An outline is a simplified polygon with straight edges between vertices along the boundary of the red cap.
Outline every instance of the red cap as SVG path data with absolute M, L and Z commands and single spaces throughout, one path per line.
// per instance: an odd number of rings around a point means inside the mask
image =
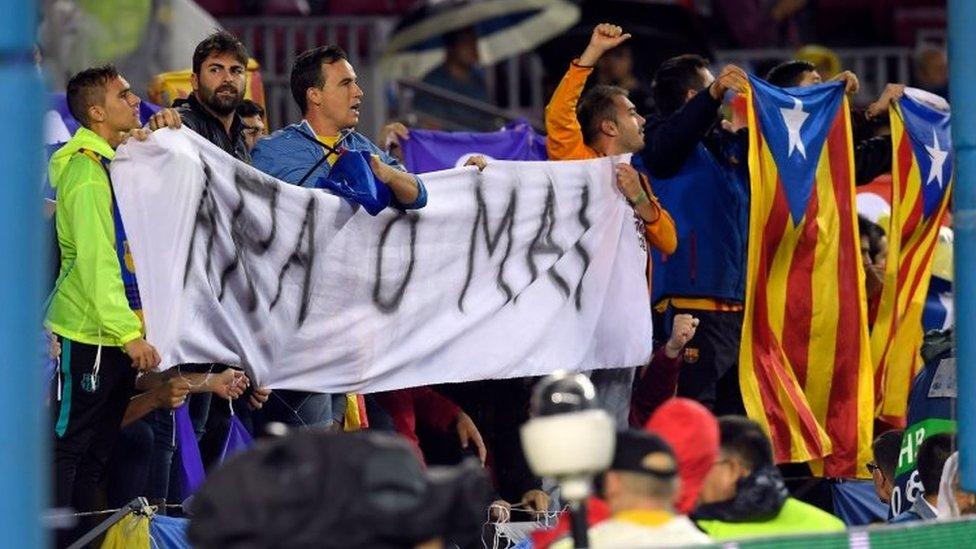
M 657 409 L 645 425 L 645 429 L 661 436 L 672 448 L 678 462 L 678 473 L 681 480 L 679 497 L 675 507 L 682 514 L 690 513 L 694 509 L 702 483 L 717 458 L 719 446 L 719 429 L 717 420 L 709 410 L 694 400 L 676 397 L 668 400 Z

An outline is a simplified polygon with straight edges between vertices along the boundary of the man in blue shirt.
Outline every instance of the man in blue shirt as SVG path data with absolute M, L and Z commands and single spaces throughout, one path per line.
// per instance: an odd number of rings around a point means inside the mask
M 258 141 L 252 152 L 253 166 L 287 183 L 320 189 L 343 152 L 367 152 L 370 156 L 370 167 L 377 180 L 389 188 L 390 206 L 400 210 L 421 208 L 426 204 L 427 194 L 424 184 L 414 175 L 406 172 L 399 162 L 354 129 L 359 121 L 361 104 L 364 93 L 357 83 L 356 73 L 341 49 L 335 46 L 324 46 L 305 51 L 296 58 L 290 78 L 293 97 L 303 113 L 304 119 Z M 346 395 L 332 395 L 299 391 L 275 390 L 265 407 L 265 419 L 295 426 L 339 427 L 345 410 Z
M 334 46 L 324 46 L 305 51 L 297 57 L 291 73 L 292 95 L 303 113 L 304 119 L 299 123 L 288 126 L 259 141 L 252 152 L 253 165 L 260 170 L 286 182 L 307 187 L 315 187 L 318 180 L 327 176 L 343 151 L 364 151 L 371 154 L 371 167 L 377 179 L 388 186 L 392 195 L 391 205 L 400 209 L 420 209 L 426 204 L 427 191 L 419 178 L 406 172 L 399 162 L 354 129 L 359 121 L 361 104 L 364 93 L 357 83 L 356 73 L 341 49 Z

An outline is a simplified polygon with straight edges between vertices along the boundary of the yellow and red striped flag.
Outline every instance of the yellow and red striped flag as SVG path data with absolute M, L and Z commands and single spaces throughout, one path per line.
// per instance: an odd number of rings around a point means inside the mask
M 740 355 L 740 380 L 747 414 L 768 429 L 777 462 L 811 462 L 816 473 L 834 477 L 866 476 L 865 463 L 870 460 L 874 397 L 864 289 L 856 217 L 850 118 L 847 101 L 841 83 L 783 90 L 751 77 L 748 106 L 751 202 L 746 301 Z
M 877 416 L 885 422 L 900 427 L 904 426 L 911 382 L 923 364 L 919 353 L 923 335 L 922 317 L 927 297 L 934 256 L 940 228 L 948 207 L 954 178 L 948 104 L 941 98 L 920 90 L 908 89 L 902 99 L 892 105 L 890 115 L 893 152 L 891 217 L 887 232 L 888 250 L 884 281 L 877 318 L 871 333 L 871 342 L 875 373 Z

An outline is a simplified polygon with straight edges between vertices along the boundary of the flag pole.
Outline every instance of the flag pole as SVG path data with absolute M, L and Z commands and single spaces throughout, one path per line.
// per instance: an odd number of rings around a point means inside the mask
M 976 65 L 973 61 L 973 53 L 976 49 L 976 33 L 972 32 L 972 21 L 976 21 L 976 3 L 971 0 L 948 0 L 948 30 L 950 77 L 950 96 L 952 100 L 952 133 L 955 152 L 955 174 L 956 178 L 954 202 L 954 284 L 956 319 L 956 357 L 958 384 L 957 411 L 961 484 L 964 489 L 971 492 L 976 491 L 976 397 L 976 342 L 976 277 L 976 86 Z
M 0 9 L 4 15 L 0 22 L 0 118 L 4 122 L 4 131 L 0 132 L 0 163 L 4 172 L 4 199 L 0 201 L 0 365 L 0 440 L 5 441 L 0 458 L 0 528 L 4 533 L 4 545 L 9 547 L 40 548 L 46 546 L 41 524 L 41 512 L 47 496 L 46 471 L 50 458 L 44 450 L 43 424 L 40 304 L 40 286 L 42 253 L 40 216 L 43 208 L 41 197 L 43 147 L 42 130 L 42 100 L 44 94 L 40 76 L 33 59 L 37 6 L 32 0 L 0 0 Z
M 42 126 L 42 100 L 44 93 L 40 75 L 33 61 L 37 6 L 32 0 L 0 0 L 0 9 L 5 15 L 0 21 L 0 118 L 4 122 L 4 131 L 0 132 L 0 163 L 4 172 L 4 199 L 0 201 L 0 365 L 0 440 L 6 441 L 0 455 L 0 495 L 0 530 L 5 533 L 4 545 L 9 547 L 40 548 L 46 545 L 41 523 L 41 511 L 47 499 L 46 471 L 50 458 L 44 450 L 42 388 L 42 336 L 40 320 L 40 278 L 43 253 L 40 218 L 43 207 L 41 198 L 43 149 Z

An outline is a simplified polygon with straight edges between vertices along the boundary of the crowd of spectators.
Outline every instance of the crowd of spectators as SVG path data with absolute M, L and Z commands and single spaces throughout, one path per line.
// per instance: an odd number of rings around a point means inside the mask
M 60 248 L 60 271 L 46 325 L 52 333 L 51 353 L 61 361 L 51 386 L 53 505 L 83 512 L 121 505 L 136 495 L 179 504 L 184 498 L 175 443 L 175 409 L 186 406 L 205 465 L 217 471 L 232 412 L 257 439 L 272 435 L 271 425 L 333 433 L 361 429 L 367 416 L 370 430 L 396 434 L 422 467 L 456 463 L 471 455 L 491 474 L 491 518 L 500 522 L 521 511 L 531 517 L 557 509 L 558 495 L 528 468 L 516 430 L 526 421 L 533 379 L 491 380 L 440 387 L 423 387 L 362 396 L 272 390 L 252 386 L 245 373 L 227 366 L 186 364 L 157 374 L 159 355 L 143 333 L 136 279 L 112 197 L 108 166 L 119 144 L 165 127 L 187 126 L 232 156 L 290 184 L 315 188 L 338 161 L 340 150 L 363 152 L 375 177 L 389 188 L 393 209 L 423 209 L 429 198 L 422 179 L 408 172 L 388 147 L 408 133 L 401 123 L 390 123 L 377 144 L 357 131 L 363 95 L 355 69 L 339 46 L 314 47 L 297 56 L 290 77 L 291 93 L 303 116 L 269 136 L 262 106 L 243 99 L 248 51 L 234 35 L 219 31 L 197 45 L 192 61 L 192 95 L 153 116 L 146 128 L 139 128 L 137 95 L 112 66 L 89 68 L 73 76 L 67 86 L 68 105 L 83 128 L 51 158 L 51 182 L 57 193 L 55 220 Z M 839 531 L 845 525 L 833 515 L 790 496 L 761 426 L 745 418 L 737 366 L 743 307 L 746 230 L 742 216 L 724 216 L 725 209 L 748 204 L 744 156 L 746 128 L 736 128 L 720 114 L 725 97 L 746 89 L 746 71 L 730 64 L 713 75 L 708 60 L 694 54 L 671 57 L 652 74 L 638 74 L 625 28 L 600 23 L 580 56 L 572 60 L 544 112 L 550 160 L 587 159 L 631 153 L 636 160 L 615 165 L 615 183 L 632 208 L 650 247 L 672 258 L 663 279 L 668 290 L 656 304 L 665 325 L 650 362 L 640 368 L 601 370 L 590 375 L 601 404 L 620 428 L 613 463 L 601 479 L 590 535 L 594 547 L 634 547 L 694 544 L 762 535 Z M 972 511 L 972 496 L 961 492 L 951 467 L 954 438 L 930 436 L 917 452 L 923 496 L 892 521 L 928 520 Z M 739 47 L 799 46 L 806 1 L 714 2 L 716 13 L 755 17 L 755 29 L 733 37 Z M 475 30 L 463 29 L 448 35 L 446 60 L 423 81 L 485 103 L 490 95 L 478 62 Z M 858 117 L 872 129 L 856 132 L 855 165 L 858 185 L 890 170 L 892 148 L 883 115 L 905 90 L 895 82 Z M 762 75 L 773 84 L 785 87 L 814 85 L 828 79 L 843 81 L 848 94 L 858 91 L 858 77 L 847 70 L 828 75 L 809 62 L 790 60 Z M 883 280 L 886 237 L 878 226 L 861 219 L 861 249 L 869 300 L 877 300 Z M 890 500 L 902 433 L 888 430 L 876 440 L 871 470 L 879 499 Z M 945 95 L 948 81 L 944 50 L 926 47 L 919 50 L 913 75 L 919 86 Z M 263 13 L 290 9 L 334 13 L 336 2 L 214 2 L 208 7 L 219 14 Z M 673 218 L 659 192 L 666 185 L 695 185 L 691 198 L 715 197 L 697 209 L 699 218 Z M 421 97 L 416 107 L 471 129 L 484 129 L 477 112 Z M 692 292 L 681 275 L 687 249 L 696 249 L 707 279 Z M 710 222 L 714 235 L 699 233 L 697 245 L 682 241 L 675 224 L 702 224 L 704 218 L 725 219 L 727 227 Z M 535 547 L 563 547 L 569 542 L 559 527 L 534 538 Z M 64 545 L 92 523 L 85 519 L 77 530 L 60 534 Z M 396 12 L 410 2 L 377 2 Z

